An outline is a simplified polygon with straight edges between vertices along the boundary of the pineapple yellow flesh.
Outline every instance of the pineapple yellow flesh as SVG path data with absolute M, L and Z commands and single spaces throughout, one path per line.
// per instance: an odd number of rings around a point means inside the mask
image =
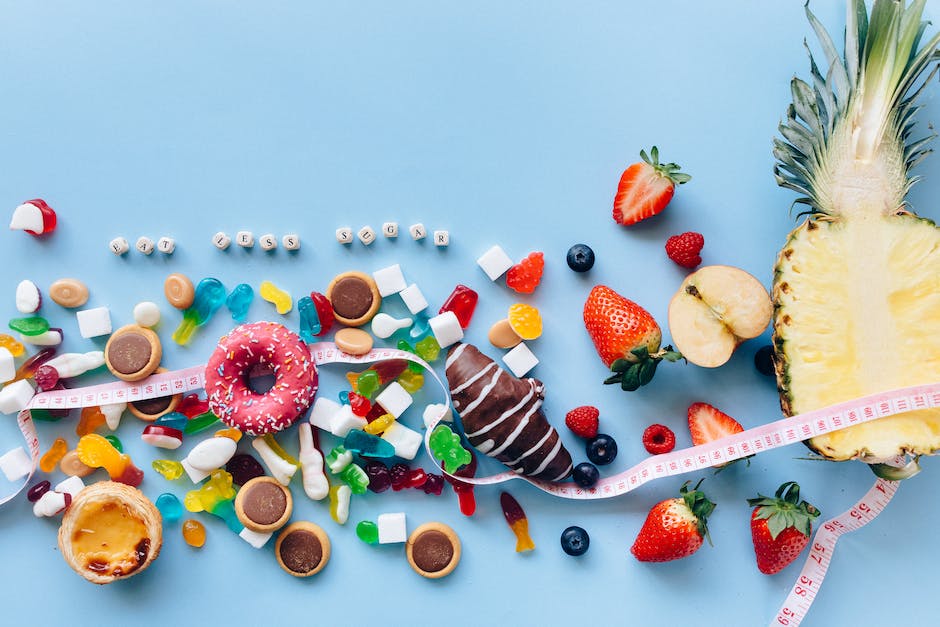
M 907 386 L 940 381 L 940 231 L 931 222 L 909 215 L 886 215 L 880 210 L 849 212 L 837 219 L 810 219 L 795 230 L 779 256 L 774 287 L 775 323 L 780 389 L 786 412 L 793 415 L 879 392 Z M 842 460 L 857 458 L 870 462 L 887 460 L 901 453 L 928 454 L 940 449 L 940 408 L 903 413 L 813 438 L 808 445 L 830 459 Z

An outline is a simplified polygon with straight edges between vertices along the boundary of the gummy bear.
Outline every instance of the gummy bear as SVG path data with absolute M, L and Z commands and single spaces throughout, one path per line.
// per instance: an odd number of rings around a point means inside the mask
M 368 487 L 372 492 L 379 493 L 386 491 L 391 487 L 391 477 L 390 472 L 387 466 L 381 462 L 377 461 L 371 461 L 366 464 L 365 471 L 369 479 L 369 483 Z
M 290 294 L 269 281 L 263 281 L 260 285 L 259 293 L 262 299 L 274 305 L 278 314 L 285 315 L 291 311 L 293 307 L 293 301 Z
M 242 532 L 243 526 L 237 517 L 233 504 L 236 492 L 233 486 L 232 475 L 222 469 L 212 471 L 208 480 L 200 488 L 188 492 L 184 499 L 184 506 L 188 511 L 193 512 L 205 511 L 223 519 L 231 530 L 237 533 Z
M 528 527 L 528 521 L 524 511 L 516 499 L 507 492 L 503 491 L 500 495 L 500 502 L 503 513 L 506 520 L 517 539 L 515 550 L 517 552 L 524 552 L 533 550 L 536 547 L 529 534 Z
M 363 428 L 366 433 L 377 436 L 381 434 L 391 426 L 395 422 L 395 418 L 392 414 L 384 413 L 377 418 L 367 423 Z
M 100 467 L 104 468 L 112 480 L 135 487 L 139 486 L 143 479 L 143 472 L 133 464 L 130 457 L 118 451 L 109 441 L 99 434 L 91 433 L 81 437 L 76 450 L 80 461 L 90 467 L 96 468 Z
M 206 537 L 206 531 L 204 525 L 199 521 L 192 519 L 187 519 L 182 526 L 182 534 L 185 542 L 189 545 L 195 548 L 200 548 L 205 545 Z
M 427 480 L 428 476 L 426 472 L 423 469 L 419 468 L 410 471 L 407 476 L 404 483 L 405 487 L 419 489 L 423 487 Z
M 18 318 L 11 319 L 8 324 L 10 329 L 20 333 L 25 336 L 34 336 L 41 335 L 50 329 L 49 322 L 44 318 L 40 316 L 30 316 L 32 317 Z
M 305 296 L 298 299 L 298 311 L 300 323 L 299 332 L 301 338 L 308 343 L 316 342 L 315 338 L 320 332 L 321 326 L 315 304 L 310 297 Z
M 522 303 L 517 303 L 510 306 L 508 319 L 511 327 L 523 340 L 534 340 L 541 336 L 542 332 L 542 321 L 540 313 L 538 309 L 530 305 Z
M 12 336 L 5 334 L 0 334 L 0 347 L 5 348 L 11 353 L 13 357 L 20 357 L 25 353 L 25 349 L 24 345 L 16 340 Z
M 348 401 L 354 415 L 364 417 L 371 411 L 372 405 L 368 398 L 362 395 L 352 392 L 348 394 Z
M 171 481 L 180 478 L 184 472 L 184 468 L 180 462 L 173 460 L 165 460 L 159 459 L 153 461 L 151 465 L 155 471 L 166 479 Z
M 182 321 L 171 337 L 178 345 L 187 345 L 196 329 L 207 323 L 226 300 L 226 291 L 224 286 L 219 280 L 212 278 L 205 278 L 200 281 L 195 290 L 193 304 L 185 310 Z
M 447 311 L 453 312 L 457 318 L 461 327 L 465 329 L 469 326 L 478 301 L 478 294 L 472 289 L 464 285 L 458 284 L 438 312 L 442 314 Z
M 416 355 L 416 352 L 410 343 L 403 339 L 397 342 L 397 348 L 402 351 L 414 354 Z M 412 361 L 408 361 L 407 368 L 413 372 L 419 373 L 423 372 L 424 368 L 422 365 Z
M 99 428 L 106 424 L 106 417 L 99 406 L 84 407 L 81 412 L 79 421 L 76 426 L 75 433 L 80 437 L 94 432 Z
M 234 321 L 241 323 L 245 322 L 250 305 L 254 298 L 254 292 L 251 286 L 245 283 L 241 283 L 236 286 L 228 296 L 226 300 L 226 305 L 229 310 Z
M 343 444 L 344 448 L 364 458 L 390 458 L 395 456 L 395 449 L 393 445 L 379 437 L 358 429 L 351 429 L 346 436 Z
M 199 398 L 198 394 L 195 393 L 186 395 L 182 398 L 177 406 L 176 411 L 188 418 L 193 418 L 209 411 L 208 400 Z
M 408 465 L 401 463 L 396 463 L 390 469 L 391 488 L 395 491 L 399 491 L 406 488 L 407 486 L 408 477 L 411 471 Z
M 411 394 L 415 393 L 423 387 L 424 381 L 424 375 L 419 372 L 414 372 L 411 370 L 407 370 L 401 374 L 398 379 L 399 384 L 408 392 Z
M 429 440 L 432 456 L 439 461 L 442 461 L 445 471 L 452 474 L 471 461 L 471 453 L 462 446 L 460 436 L 454 433 L 448 425 L 440 424 L 432 432 Z
M 432 473 L 428 473 L 427 478 L 422 488 L 425 494 L 439 496 L 442 494 L 443 488 L 445 483 L 444 476 L 442 475 Z
M 541 279 L 544 267 L 544 255 L 540 252 L 534 252 L 530 254 L 518 264 L 508 270 L 506 280 L 507 286 L 519 293 L 531 294 L 539 284 Z
M 53 443 L 49 450 L 44 454 L 40 460 L 40 468 L 43 472 L 48 473 L 53 472 L 60 461 L 64 456 L 68 450 L 67 442 L 62 438 L 57 438 Z
M 326 296 L 318 292 L 311 292 L 310 296 L 315 306 L 320 326 L 319 332 L 313 334 L 316 336 L 322 336 L 329 332 L 334 323 L 335 318 L 332 306 Z
M 367 544 L 373 545 L 378 543 L 378 527 L 376 523 L 372 521 L 360 521 L 356 527 L 356 534 L 358 538 Z
M 175 495 L 171 493 L 163 493 L 157 497 L 155 504 L 157 508 L 166 522 L 174 522 L 180 519 L 184 511 L 181 503 Z
M 438 359 L 441 351 L 441 347 L 433 335 L 425 338 L 419 341 L 415 344 L 415 350 L 416 354 L 427 362 L 433 362 Z
M 367 399 L 371 399 L 379 387 L 379 375 L 375 370 L 369 369 L 358 376 L 355 383 L 356 387 L 355 391 Z

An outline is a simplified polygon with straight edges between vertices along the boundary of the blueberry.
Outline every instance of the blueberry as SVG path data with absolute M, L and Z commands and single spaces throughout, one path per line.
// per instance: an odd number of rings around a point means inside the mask
M 617 445 L 615 440 L 610 436 L 606 434 L 598 434 L 596 437 L 588 441 L 586 447 L 586 453 L 589 460 L 596 465 L 605 465 L 613 462 L 617 455 Z
M 599 481 L 599 472 L 596 466 L 590 463 L 584 462 L 574 467 L 573 472 L 573 480 L 580 486 L 586 488 L 591 488 Z
M 562 548 L 565 553 L 572 556 L 579 556 L 584 554 L 589 549 L 590 539 L 588 533 L 583 528 L 576 526 L 570 526 L 563 531 L 560 539 Z
M 760 374 L 770 377 L 775 375 L 773 360 L 773 345 L 765 345 L 756 352 L 754 358 L 754 363 L 755 367 Z
M 570 248 L 567 254 L 567 264 L 574 272 L 585 272 L 591 269 L 595 262 L 595 255 L 593 250 L 585 244 L 576 244 Z

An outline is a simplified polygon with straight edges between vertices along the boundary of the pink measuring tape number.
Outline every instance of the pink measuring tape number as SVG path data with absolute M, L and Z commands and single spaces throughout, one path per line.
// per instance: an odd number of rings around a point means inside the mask
M 602 480 L 593 488 L 585 489 L 570 483 L 552 483 L 509 472 L 478 478 L 455 477 L 460 481 L 476 485 L 490 485 L 521 479 L 548 493 L 564 498 L 586 500 L 609 498 L 625 494 L 655 479 L 698 471 L 861 423 L 911 410 L 940 407 L 940 383 L 909 387 L 868 396 L 759 426 L 711 443 L 648 458 L 620 473 Z M 115 382 L 75 389 L 38 393 L 18 418 L 19 427 L 27 442 L 33 463 L 32 471 L 18 490 L 0 501 L 0 505 L 9 501 L 26 487 L 38 466 L 39 444 L 30 413 L 31 409 L 68 409 L 122 402 L 132 402 L 203 389 L 205 365 L 154 375 L 139 383 Z M 871 521 L 888 505 L 899 483 L 880 479 L 852 509 L 824 523 L 819 527 L 803 570 L 771 624 L 796 627 L 805 616 L 823 581 L 839 536 L 859 528 Z M 359 364 L 402 358 L 423 365 L 444 393 L 445 409 L 426 429 L 425 446 L 430 455 L 429 435 L 451 408 L 448 387 L 431 366 L 413 354 L 395 349 L 375 349 L 363 356 L 353 356 L 342 352 L 331 341 L 310 345 L 311 354 L 316 365 L 336 363 Z

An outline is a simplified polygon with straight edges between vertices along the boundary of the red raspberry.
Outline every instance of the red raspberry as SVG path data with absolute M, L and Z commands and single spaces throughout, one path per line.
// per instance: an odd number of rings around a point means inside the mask
M 544 267 L 544 254 L 540 252 L 532 252 L 518 264 L 509 269 L 506 280 L 507 286 L 519 293 L 524 293 L 528 294 L 533 292 L 540 282 Z
M 660 424 L 653 424 L 646 428 L 643 434 L 642 439 L 643 445 L 649 453 L 655 455 L 667 453 L 674 449 L 676 442 L 675 436 L 672 430 L 665 426 Z
M 597 436 L 599 423 L 599 411 L 596 407 L 590 406 L 580 406 L 568 412 L 565 419 L 566 426 L 576 435 L 583 438 L 591 439 Z
M 691 269 L 697 267 L 702 261 L 700 253 L 704 245 L 704 239 L 701 234 L 694 232 L 686 232 L 681 234 L 670 237 L 665 244 L 665 249 L 667 254 L 670 259 L 679 265 Z

